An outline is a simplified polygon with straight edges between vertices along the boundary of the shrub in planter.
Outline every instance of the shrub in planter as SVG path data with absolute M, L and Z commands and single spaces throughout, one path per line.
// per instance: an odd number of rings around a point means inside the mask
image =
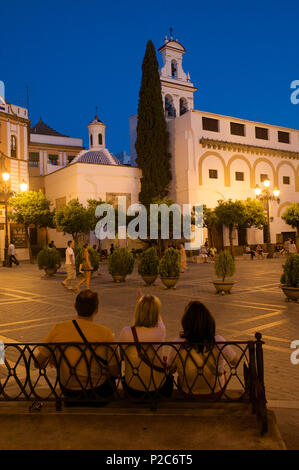
M 92 266 L 94 271 L 97 271 L 99 268 L 100 260 L 100 256 L 98 252 L 92 248 L 90 248 L 89 251 L 90 262 Z M 79 273 L 79 267 L 80 265 L 83 261 L 83 247 L 76 247 L 74 249 L 75 257 L 75 261 L 77 276 Z
M 61 264 L 61 257 L 59 251 L 53 248 L 52 249 L 46 248 L 40 251 L 37 256 L 37 261 L 39 269 L 44 269 L 47 275 L 52 276 L 54 275 Z
M 283 266 L 283 273 L 281 277 L 280 281 L 282 285 L 281 287 L 287 298 L 293 300 L 297 301 L 299 298 L 299 254 L 291 254 L 288 258 L 286 262 Z
M 222 280 L 218 281 L 213 281 L 215 287 L 217 292 L 222 294 L 226 293 L 230 293 L 231 288 L 233 287 L 234 283 L 233 281 L 225 281 L 226 277 L 232 277 L 235 272 L 235 262 L 231 254 L 228 250 L 224 250 L 219 253 L 218 257 L 216 257 L 214 265 L 214 269 L 217 277 Z
M 168 248 L 165 252 L 159 263 L 159 273 L 162 281 L 167 288 L 174 287 L 178 280 L 180 275 L 180 255 L 178 251 L 173 248 Z
M 156 249 L 153 247 L 142 252 L 138 266 L 138 272 L 142 277 L 146 283 L 146 284 L 150 285 L 154 283 L 156 279 L 158 274 L 159 264 L 159 260 Z
M 127 275 L 132 273 L 134 266 L 134 259 L 132 254 L 127 248 L 123 248 L 114 251 L 109 257 L 108 260 L 108 266 L 109 272 L 112 276 L 115 282 L 124 282 Z

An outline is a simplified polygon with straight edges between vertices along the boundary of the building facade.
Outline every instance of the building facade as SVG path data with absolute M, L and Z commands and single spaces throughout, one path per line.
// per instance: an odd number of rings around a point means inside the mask
M 46 124 L 41 120 L 30 130 L 29 155 L 28 159 L 29 171 L 29 184 L 31 190 L 44 190 L 44 176 L 52 172 L 69 164 L 78 154 L 83 148 L 83 143 L 82 139 L 69 137 L 58 132 Z
M 296 232 L 281 219 L 282 212 L 293 202 L 299 202 L 299 130 L 286 128 L 275 125 L 261 123 L 195 110 L 193 104 L 193 93 L 197 90 L 190 81 L 190 76 L 183 71 L 182 60 L 185 50 L 181 44 L 174 40 L 165 38 L 164 45 L 158 50 L 162 53 L 163 65 L 160 71 L 162 94 L 170 138 L 170 151 L 172 155 L 172 178 L 170 198 L 180 204 L 205 205 L 210 208 L 217 206 L 218 200 L 243 200 L 256 197 L 255 190 L 257 185 L 262 188 L 264 179 L 270 179 L 270 194 L 275 188 L 280 190 L 279 201 L 270 201 L 270 235 L 272 244 L 294 234 Z M 264 235 L 262 230 L 252 228 L 247 230 L 247 241 L 251 244 L 264 243 Z M 137 115 L 129 119 L 131 132 L 130 139 L 131 147 L 130 154 L 134 154 L 136 135 Z M 222 245 L 229 245 L 227 231 L 224 227 Z M 234 233 L 234 245 L 241 244 L 238 233 Z
M 62 168 L 58 168 L 45 176 L 45 192 L 48 199 L 52 202 L 54 207 L 57 209 L 66 204 L 72 199 L 78 198 L 81 203 L 86 206 L 89 199 L 101 200 L 108 202 L 117 203 L 117 196 L 125 196 L 127 201 L 127 205 L 138 203 L 138 197 L 140 189 L 140 172 L 138 168 L 121 164 L 117 158 L 110 152 L 106 146 L 105 132 L 106 126 L 97 116 L 88 126 L 89 134 L 89 149 L 83 150 L 74 158 L 70 164 Z M 55 241 L 56 246 L 59 248 L 65 247 L 71 235 L 64 235 L 63 233 L 53 229 L 48 229 L 48 238 Z M 98 242 L 94 234 L 90 233 L 90 244 Z M 111 240 L 101 243 L 102 248 L 106 248 L 111 244 Z
M 3 203 L 9 193 L 19 192 L 22 184 L 28 185 L 29 178 L 28 169 L 28 149 L 30 126 L 27 109 L 19 106 L 6 103 L 3 96 L 0 102 L 0 151 L 1 175 L 5 172 L 9 176 L 6 182 L 3 181 L 1 176 L 0 201 L 0 257 L 1 263 L 4 259 L 5 237 L 5 206 Z M 27 252 L 24 228 L 13 223 L 8 222 L 8 240 L 13 241 L 17 249 L 17 254 L 20 259 L 27 258 L 28 254 Z

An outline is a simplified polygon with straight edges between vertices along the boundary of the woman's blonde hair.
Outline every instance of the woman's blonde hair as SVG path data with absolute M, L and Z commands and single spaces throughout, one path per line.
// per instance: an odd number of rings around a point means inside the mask
M 141 326 L 149 328 L 157 326 L 159 317 L 161 312 L 161 303 L 158 297 L 150 295 L 143 295 L 138 301 L 135 309 L 134 318 L 134 326 Z

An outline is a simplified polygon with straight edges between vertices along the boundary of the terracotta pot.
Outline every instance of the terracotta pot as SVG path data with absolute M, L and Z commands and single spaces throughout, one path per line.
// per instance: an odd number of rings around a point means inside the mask
M 283 285 L 280 286 L 286 296 L 288 301 L 291 300 L 297 302 L 299 298 L 299 288 L 294 287 L 290 287 Z
M 112 276 L 114 280 L 114 282 L 125 282 L 126 275 L 112 275 Z
M 57 267 L 55 268 L 45 268 L 46 275 L 50 277 L 54 276 L 57 271 L 58 268 Z
M 167 289 L 174 288 L 176 284 L 178 281 L 179 277 L 172 278 L 170 277 L 161 277 L 161 279 L 163 283 L 166 287 Z
M 230 292 L 234 284 L 234 281 L 213 281 L 213 283 L 216 289 L 216 293 L 220 293 L 222 295 L 226 294 L 230 294 L 232 292 Z
M 157 278 L 157 275 L 143 275 L 141 276 L 146 284 L 147 285 L 153 285 Z

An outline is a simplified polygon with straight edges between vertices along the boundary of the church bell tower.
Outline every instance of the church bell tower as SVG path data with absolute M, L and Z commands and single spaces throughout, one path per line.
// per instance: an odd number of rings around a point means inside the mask
M 185 53 L 185 49 L 178 41 L 173 39 L 172 34 L 172 30 L 170 30 L 171 35 L 169 40 L 166 35 L 164 42 L 164 45 L 158 49 L 162 53 L 163 65 L 160 71 L 161 89 L 166 118 L 174 118 L 186 113 L 188 111 L 194 109 L 193 93 L 197 90 L 191 82 L 189 73 L 186 74 L 183 69 L 182 64 L 183 54 Z

